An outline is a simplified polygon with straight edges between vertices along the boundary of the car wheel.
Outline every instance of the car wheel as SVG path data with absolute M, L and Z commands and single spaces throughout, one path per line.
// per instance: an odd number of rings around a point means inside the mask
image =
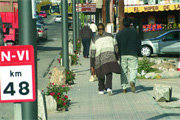
M 141 52 L 141 56 L 146 56 L 147 57 L 151 56 L 152 52 L 152 49 L 148 46 L 142 46 L 141 49 L 140 54 Z

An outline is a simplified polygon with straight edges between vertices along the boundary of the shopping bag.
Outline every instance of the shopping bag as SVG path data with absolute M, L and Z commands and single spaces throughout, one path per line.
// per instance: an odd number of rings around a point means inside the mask
M 89 81 L 91 82 L 99 80 L 98 79 L 96 75 L 91 75 Z

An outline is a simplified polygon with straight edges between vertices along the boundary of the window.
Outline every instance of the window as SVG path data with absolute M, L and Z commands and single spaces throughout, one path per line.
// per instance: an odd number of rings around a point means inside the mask
M 166 41 L 173 40 L 178 40 L 179 38 L 179 32 L 177 31 L 173 32 L 172 32 L 166 35 L 165 34 L 165 39 Z

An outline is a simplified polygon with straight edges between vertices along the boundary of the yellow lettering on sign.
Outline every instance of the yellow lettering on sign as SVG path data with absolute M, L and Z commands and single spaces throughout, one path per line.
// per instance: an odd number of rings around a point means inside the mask
M 169 10 L 169 5 L 164 5 L 163 8 L 165 10 Z
M 133 12 L 131 13 L 144 12 L 148 12 L 159 11 L 163 11 L 176 10 L 180 10 L 180 4 L 169 4 L 167 5 L 158 5 L 150 6 L 152 5 L 146 6 L 140 6 L 132 7 L 134 6 L 130 7 L 125 7 L 125 13 L 129 13 Z
M 138 7 L 134 7 L 134 12 L 139 12 Z
M 144 11 L 146 12 L 151 11 L 158 11 L 159 7 L 157 6 L 147 6 L 149 7 L 144 7 Z
M 180 5 L 178 4 L 179 5 L 174 5 L 175 10 L 180 10 Z

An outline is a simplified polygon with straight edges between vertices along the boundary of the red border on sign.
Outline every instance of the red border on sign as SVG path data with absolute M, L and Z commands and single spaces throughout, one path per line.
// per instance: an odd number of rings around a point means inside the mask
M 16 62 L 18 61 L 12 62 L 3 63 L 0 58 L 0 66 L 12 66 L 19 65 L 17 66 L 26 65 L 31 65 L 32 67 L 32 86 L 33 98 L 31 99 L 24 99 L 18 100 L 20 99 L 16 100 L 18 99 L 12 100 L 1 100 L 1 79 L 0 82 L 0 102 L 4 103 L 13 102 L 31 102 L 36 100 L 35 81 L 35 71 L 34 56 L 34 47 L 31 45 L 18 45 L 16 46 L 0 46 L 0 51 L 7 50 L 11 51 L 20 50 L 29 50 L 29 59 L 28 61 L 24 61 Z M 1 59 L 1 55 L 0 53 L 0 57 Z

